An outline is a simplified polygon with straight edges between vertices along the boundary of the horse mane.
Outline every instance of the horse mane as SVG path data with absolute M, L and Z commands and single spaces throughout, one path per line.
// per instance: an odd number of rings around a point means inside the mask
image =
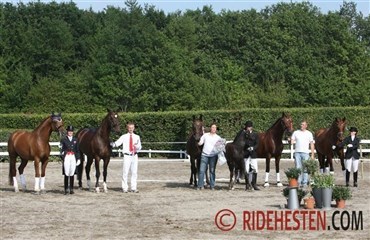
M 43 128 L 43 126 L 47 123 L 45 122 L 50 121 L 50 116 L 49 116 L 45 118 L 44 118 L 40 124 L 34 129 L 34 132 L 38 131 L 39 129 Z

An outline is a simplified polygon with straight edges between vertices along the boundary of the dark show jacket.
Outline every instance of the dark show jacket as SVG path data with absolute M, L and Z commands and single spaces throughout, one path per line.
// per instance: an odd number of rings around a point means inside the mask
M 347 147 L 345 154 L 345 158 L 348 159 L 352 158 L 353 157 L 355 159 L 359 159 L 360 157 L 360 155 L 358 151 L 358 148 L 360 144 L 360 139 L 357 137 L 356 136 L 352 142 L 351 136 L 349 136 L 345 138 L 342 143 L 339 144 L 339 147 L 341 147 L 347 146 Z M 354 146 L 350 147 L 349 147 L 346 145 L 351 144 Z

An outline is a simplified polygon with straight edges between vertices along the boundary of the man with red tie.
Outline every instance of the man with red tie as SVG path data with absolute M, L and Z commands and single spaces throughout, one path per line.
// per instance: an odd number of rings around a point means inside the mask
M 122 186 L 123 192 L 126 193 L 128 192 L 128 174 L 131 169 L 131 192 L 138 193 L 137 184 L 138 157 L 137 152 L 142 148 L 141 143 L 140 136 L 134 133 L 135 127 L 134 123 L 129 122 L 127 125 L 127 133 L 123 135 L 116 141 L 111 143 L 111 147 L 118 147 L 122 145 L 123 159 L 123 165 Z

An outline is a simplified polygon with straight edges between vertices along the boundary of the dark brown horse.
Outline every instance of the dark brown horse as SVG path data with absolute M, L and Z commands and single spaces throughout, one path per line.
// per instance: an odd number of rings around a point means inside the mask
M 244 129 L 243 129 L 239 131 L 237 135 L 232 142 L 227 143 L 225 147 L 225 155 L 229 169 L 230 173 L 229 189 L 233 190 L 235 184 L 238 177 L 238 173 L 242 172 L 240 171 L 246 172 L 244 159 L 246 140 L 247 142 L 245 131 Z M 247 186 L 247 174 L 244 174 L 245 178 L 246 188 Z
M 285 132 L 289 137 L 293 131 L 293 122 L 292 118 L 289 114 L 283 113 L 281 117 L 265 132 L 259 133 L 259 145 L 257 149 L 257 154 L 258 158 L 266 158 L 265 181 L 264 186 L 267 187 L 269 186 L 269 183 L 270 161 L 273 156 L 275 159 L 275 165 L 277 182 L 277 186 L 283 186 L 280 181 L 279 165 L 284 145 L 282 141 Z
M 265 187 L 269 186 L 268 180 L 270 169 L 270 161 L 273 156 L 275 159 L 275 164 L 277 176 L 277 185 L 282 186 L 280 181 L 279 166 L 281 156 L 283 149 L 283 136 L 286 131 L 290 135 L 293 131 L 293 120 L 289 114 L 283 113 L 281 117 L 265 132 L 259 133 L 259 142 L 258 146 L 256 150 L 258 158 L 266 158 L 266 166 Z M 237 174 L 240 169 L 245 173 L 244 159 L 243 161 L 244 154 L 245 134 L 241 134 L 243 130 L 241 130 L 236 137 L 233 142 L 226 145 L 226 159 L 227 157 L 230 173 L 230 181 L 229 188 L 232 189 L 236 180 L 235 178 L 233 182 L 233 176 Z
M 201 114 L 198 120 L 194 115 L 193 118 L 191 132 L 189 135 L 186 145 L 186 149 L 187 153 L 190 157 L 191 169 L 191 175 L 189 184 L 192 185 L 194 181 L 194 186 L 197 187 L 197 178 L 198 170 L 200 166 L 200 161 L 202 150 L 202 146 L 198 145 L 200 139 L 203 134 L 204 128 L 202 116 Z
M 337 146 L 343 141 L 344 137 L 344 133 L 346 125 L 346 118 L 335 118 L 332 123 L 330 128 L 321 128 L 315 132 L 315 145 L 316 151 L 318 155 L 318 159 L 320 164 L 320 171 L 323 172 L 326 170 L 329 170 L 330 165 L 330 172 L 333 173 L 334 171 L 333 164 L 333 160 L 335 154 L 339 157 L 341 165 L 343 171 L 345 170 L 344 159 L 344 152 L 343 147 Z M 333 151 L 332 146 L 336 146 Z
M 10 160 L 9 171 L 9 184 L 14 186 L 15 192 L 19 191 L 16 175 L 16 159 L 19 155 L 21 159 L 21 163 L 18 169 L 23 190 L 26 190 L 26 180 L 23 172 L 29 160 L 34 160 L 35 172 L 35 185 L 34 189 L 37 193 L 45 192 L 45 177 L 46 167 L 48 163 L 50 152 L 50 147 L 49 142 L 50 136 L 53 131 L 59 131 L 61 134 L 64 130 L 61 114 L 53 114 L 42 121 L 38 127 L 31 132 L 23 131 L 16 131 L 9 136 L 8 143 L 8 151 Z M 40 161 L 41 163 L 41 180 L 40 177 Z
M 107 170 L 111 155 L 110 138 L 109 140 L 110 133 L 112 129 L 116 132 L 120 132 L 120 124 L 117 112 L 112 111 L 108 109 L 108 113 L 102 121 L 101 126 L 97 129 L 85 128 L 81 129 L 76 133 L 76 137 L 77 137 L 81 155 L 81 163 L 77 169 L 78 174 L 79 188 L 82 188 L 82 176 L 84 159 L 83 154 L 87 156 L 87 161 L 85 169 L 86 171 L 87 183 L 89 190 L 91 190 L 90 171 L 93 160 L 95 160 L 96 178 L 96 185 L 95 183 L 96 192 L 100 192 L 99 185 L 100 170 L 99 165 L 101 158 L 104 162 L 103 167 L 103 178 L 104 182 L 103 184 L 104 192 L 107 192 L 107 186 L 106 182 L 107 174 Z

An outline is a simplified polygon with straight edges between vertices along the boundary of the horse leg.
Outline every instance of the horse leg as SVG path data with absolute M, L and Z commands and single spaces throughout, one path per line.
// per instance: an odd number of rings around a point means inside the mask
M 270 157 L 267 157 L 266 160 L 265 176 L 265 180 L 264 187 L 269 187 L 269 179 L 270 163 Z
M 230 173 L 229 189 L 230 190 L 234 190 L 234 184 L 233 179 L 235 168 L 235 164 L 233 163 L 229 163 L 228 165 Z
M 40 159 L 36 158 L 35 158 L 34 162 L 35 174 L 35 180 L 34 189 L 36 193 L 36 194 L 40 194 Z
M 44 160 L 42 162 L 41 170 L 42 170 L 41 174 L 40 183 L 40 187 L 41 193 L 46 193 L 45 188 L 45 179 L 46 171 L 46 167 L 48 163 L 48 159 Z
M 338 157 L 339 157 L 342 170 L 344 178 L 345 180 L 346 176 L 346 170 L 344 160 L 344 155 L 343 150 L 338 152 Z
M 329 170 L 330 174 L 334 175 L 333 161 L 333 157 L 332 156 L 328 156 L 327 159 L 327 163 L 328 167 L 325 168 L 328 170 Z
M 107 185 L 106 183 L 107 175 L 107 171 L 108 165 L 110 161 L 110 158 L 106 158 L 108 159 L 104 159 L 103 172 L 103 180 L 104 178 L 103 186 L 104 192 L 107 193 L 108 191 Z
M 320 168 L 320 173 L 324 173 L 325 165 L 325 156 L 320 153 L 318 153 L 318 157 Z
M 192 185 L 193 183 L 193 175 L 195 179 L 196 178 L 195 173 L 196 175 L 195 164 L 195 159 L 191 156 L 190 155 L 190 159 L 191 167 L 190 165 L 191 171 L 191 175 L 189 183 L 189 185 Z
M 16 177 L 16 157 L 18 156 L 13 156 L 9 155 L 10 159 L 9 164 L 9 185 L 13 185 L 14 187 L 15 192 L 19 192 L 18 183 Z
M 96 156 L 95 158 L 95 162 L 96 176 L 96 183 L 95 188 L 97 193 L 101 192 L 100 191 L 99 185 L 100 169 L 99 162 L 100 164 L 100 158 Z
M 84 160 L 84 156 L 85 155 L 81 154 L 80 164 L 81 165 L 77 166 L 77 176 L 79 189 L 82 189 L 82 182 L 83 168 Z
M 18 168 L 19 173 L 20 177 L 20 180 L 23 191 L 26 191 L 27 187 L 26 186 L 26 179 L 24 173 L 24 169 L 27 165 L 28 164 L 28 160 L 22 159 L 21 162 L 20 166 Z
M 277 156 L 276 155 L 275 160 L 276 175 L 277 185 L 278 187 L 282 187 L 284 185 L 281 183 L 280 176 L 279 168 L 280 160 L 281 156 Z
M 87 161 L 85 168 L 87 180 L 87 185 L 89 189 L 89 191 L 91 191 L 91 187 L 90 172 L 91 167 L 93 160 L 92 158 L 88 158 Z

